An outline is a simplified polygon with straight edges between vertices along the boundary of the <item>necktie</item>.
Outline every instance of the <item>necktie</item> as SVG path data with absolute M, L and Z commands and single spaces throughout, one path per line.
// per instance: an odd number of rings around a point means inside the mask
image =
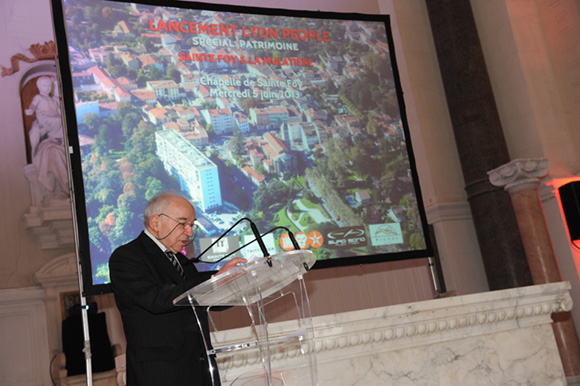
M 169 259 L 172 264 L 176 269 L 179 273 L 182 278 L 185 279 L 186 279 L 186 277 L 184 271 L 182 267 L 179 263 L 175 254 L 170 251 L 165 251 L 165 253 Z

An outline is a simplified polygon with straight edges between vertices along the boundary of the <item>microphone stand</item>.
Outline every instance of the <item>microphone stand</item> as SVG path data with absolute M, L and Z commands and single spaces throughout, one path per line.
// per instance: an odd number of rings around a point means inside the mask
M 262 234 L 261 235 L 262 238 L 268 234 L 276 230 L 281 229 L 286 230 L 288 233 L 291 241 L 295 250 L 299 250 L 301 249 L 294 236 L 292 232 L 287 228 L 282 226 L 278 226 L 278 227 L 273 228 L 266 232 Z M 233 251 L 221 258 L 218 262 L 225 259 L 239 251 L 248 246 L 254 242 L 258 240 L 256 239 L 255 239 Z
M 262 238 L 254 222 L 247 217 L 243 217 L 235 223 L 225 232 L 217 239 L 212 243 L 202 252 L 195 258 L 190 260 L 190 262 L 211 263 L 209 262 L 203 261 L 199 258 L 203 255 L 223 238 L 243 220 L 245 220 L 249 222 L 252 231 L 256 239 L 251 242 L 257 241 L 264 256 L 267 260 L 268 265 L 272 268 L 271 258 L 266 248 Z M 220 262 L 230 255 L 231 253 L 214 262 L 210 262 L 213 263 Z M 237 250 L 233 252 L 232 253 L 237 252 Z

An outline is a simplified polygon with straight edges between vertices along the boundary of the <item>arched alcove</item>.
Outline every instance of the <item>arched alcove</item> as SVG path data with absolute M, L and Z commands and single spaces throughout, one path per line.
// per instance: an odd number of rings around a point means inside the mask
M 27 163 L 24 167 L 24 173 L 29 183 L 32 205 L 24 216 L 24 222 L 27 228 L 31 229 L 40 241 L 42 249 L 59 248 L 73 245 L 74 239 L 70 198 L 64 194 L 57 196 L 48 191 L 39 180 L 39 169 L 33 162 L 33 156 L 31 152 L 30 132 L 35 118 L 34 112 L 30 111 L 33 99 L 39 92 L 37 85 L 38 78 L 45 77 L 53 82 L 50 92 L 50 97 L 55 97 L 58 93 L 56 82 L 57 77 L 55 60 L 42 60 L 27 68 L 23 73 L 19 81 L 19 93 L 23 126 L 24 140 L 23 145 L 26 149 L 26 159 Z M 62 164 L 60 170 L 66 170 L 66 164 Z M 64 154 L 64 142 L 61 148 Z
M 32 162 L 32 156 L 30 150 L 29 132 L 33 121 L 33 115 L 28 115 L 24 112 L 28 109 L 33 98 L 39 91 L 36 82 L 41 76 L 45 76 L 56 82 L 57 77 L 56 68 L 56 64 L 54 60 L 46 60 L 28 70 L 21 78 L 19 88 L 19 93 L 21 102 L 24 128 L 23 126 L 24 132 L 27 160 L 28 165 Z M 58 91 L 53 87 L 50 94 L 54 95 Z
M 78 293 L 79 291 L 76 257 L 74 253 L 68 253 L 55 258 L 50 261 L 40 268 L 34 275 L 35 281 L 45 290 L 45 299 L 49 346 L 50 352 L 57 351 L 62 351 L 62 337 L 61 326 L 63 318 L 63 312 L 64 298 L 67 294 Z
M 67 297 L 78 296 L 79 286 L 76 253 L 68 253 L 53 259 L 40 268 L 34 275 L 35 281 L 44 289 L 45 295 L 46 313 L 48 330 L 49 352 L 62 351 L 62 322 L 65 314 Z M 112 344 L 119 344 L 123 353 L 126 346 L 120 315 L 115 305 L 112 294 L 105 294 L 92 297 L 88 300 L 96 302 L 99 312 L 105 312 L 109 336 Z

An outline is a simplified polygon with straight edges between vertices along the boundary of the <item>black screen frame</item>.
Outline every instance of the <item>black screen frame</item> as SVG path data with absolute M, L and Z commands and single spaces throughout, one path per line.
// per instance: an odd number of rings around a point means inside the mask
M 355 20 L 381 22 L 385 24 L 387 42 L 390 49 L 390 58 L 400 113 L 400 118 L 404 133 L 411 177 L 425 244 L 425 249 L 398 252 L 346 257 L 317 261 L 312 269 L 318 269 L 375 263 L 434 256 L 418 176 L 408 123 L 396 58 L 389 15 L 375 15 L 352 13 L 303 11 L 286 9 L 241 6 L 196 2 L 157 1 L 149 0 L 127 1 L 109 0 L 120 3 L 130 3 L 238 13 L 313 18 L 326 18 L 342 20 Z M 111 292 L 111 284 L 94 284 L 90 248 L 89 228 L 88 224 L 79 136 L 74 99 L 73 83 L 63 5 L 62 0 L 51 0 L 57 51 L 58 73 L 62 88 L 63 106 L 67 144 L 69 148 L 69 165 L 72 182 L 73 209 L 75 217 L 77 251 L 80 261 L 85 294 L 90 295 L 101 294 Z

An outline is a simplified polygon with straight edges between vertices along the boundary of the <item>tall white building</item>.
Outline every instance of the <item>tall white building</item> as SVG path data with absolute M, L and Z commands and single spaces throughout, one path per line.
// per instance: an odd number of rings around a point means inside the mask
M 212 161 L 180 135 L 172 130 L 163 130 L 155 132 L 157 153 L 163 163 L 166 170 L 177 178 L 182 189 L 189 193 L 191 199 L 196 202 L 203 211 L 215 208 L 222 205 L 221 191 L 220 186 L 218 168 Z

